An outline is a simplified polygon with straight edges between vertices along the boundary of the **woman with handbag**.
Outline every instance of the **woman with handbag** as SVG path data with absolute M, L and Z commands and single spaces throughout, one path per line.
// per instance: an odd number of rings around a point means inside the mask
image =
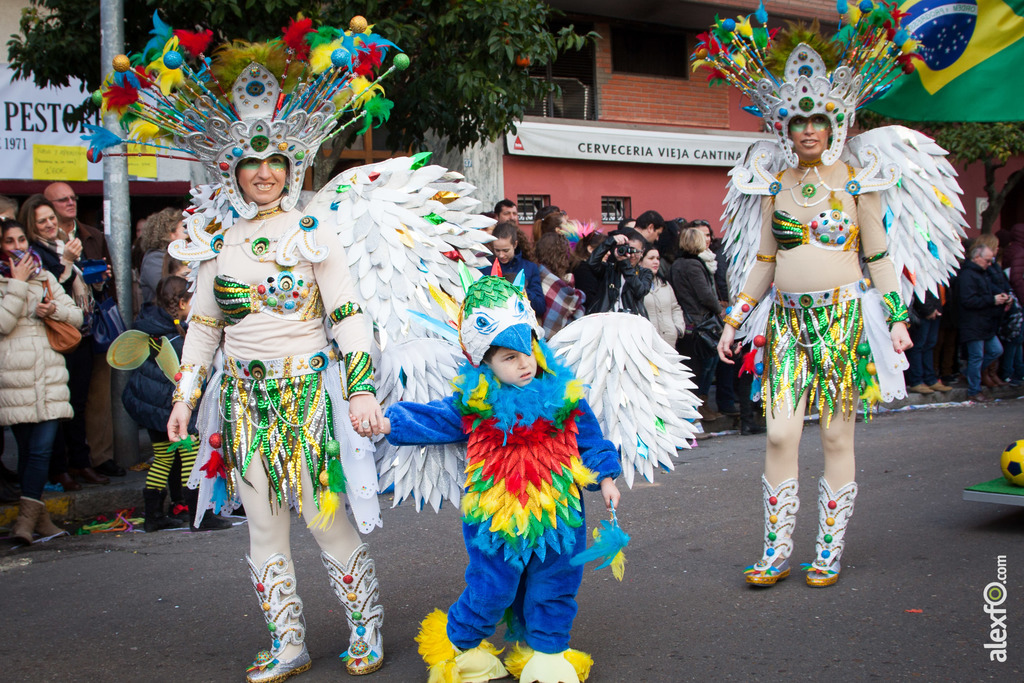
M 703 402 L 699 412 L 704 420 L 711 421 L 723 416 L 707 406 L 708 394 L 713 381 L 718 361 L 715 348 L 722 327 L 721 310 L 712 275 L 701 256 L 708 244 L 705 235 L 697 228 L 687 228 L 680 232 L 680 253 L 670 269 L 670 280 L 677 299 L 686 319 L 687 333 L 679 343 L 679 352 L 690 358 L 697 385 L 696 393 Z
M 2 236 L 0 251 L 0 402 L 0 425 L 10 425 L 18 445 L 18 473 L 21 489 L 18 516 L 12 531 L 13 536 L 27 543 L 33 543 L 34 531 L 46 537 L 62 533 L 62 529 L 53 524 L 41 499 L 48 472 L 49 461 L 59 420 L 71 418 L 72 410 L 69 402 L 68 375 L 61 355 L 50 346 L 48 324 L 58 328 L 56 339 L 72 336 L 82 322 L 82 311 L 58 284 L 56 278 L 43 267 L 39 255 L 31 249 L 24 227 L 15 220 L 0 220 Z
M 64 359 L 69 377 L 70 402 L 73 413 L 70 419 L 60 425 L 50 464 L 50 480 L 62 486 L 65 491 L 81 490 L 80 481 L 92 484 L 109 484 L 110 479 L 91 467 L 90 450 L 86 436 L 86 405 L 93 367 L 93 353 L 90 343 L 82 343 L 72 350 L 64 352 Z M 57 215 L 53 204 L 40 193 L 29 197 L 22 206 L 19 217 L 26 230 L 30 245 L 40 256 L 43 267 L 51 273 L 83 312 L 83 334 L 88 334 L 95 308 L 92 288 L 86 283 L 76 264 L 82 256 L 82 242 L 77 238 L 65 241 L 60 238 Z

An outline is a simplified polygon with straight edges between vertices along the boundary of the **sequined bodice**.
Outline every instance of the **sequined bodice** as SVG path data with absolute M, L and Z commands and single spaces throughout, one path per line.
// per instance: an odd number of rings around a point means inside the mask
M 227 275 L 217 275 L 214 280 L 214 295 L 227 323 L 236 324 L 252 313 L 265 313 L 279 318 L 297 320 L 307 320 L 324 317 L 324 310 L 318 287 L 315 283 L 309 283 L 292 271 L 286 270 L 270 276 L 255 284 L 244 282 Z
M 806 244 L 811 244 L 820 248 L 839 251 L 857 250 L 859 246 L 858 228 L 852 221 L 849 215 L 840 209 L 830 209 L 820 213 L 808 224 L 803 223 L 785 211 L 777 210 L 773 213 L 771 229 L 779 248 L 783 250 L 788 250 Z

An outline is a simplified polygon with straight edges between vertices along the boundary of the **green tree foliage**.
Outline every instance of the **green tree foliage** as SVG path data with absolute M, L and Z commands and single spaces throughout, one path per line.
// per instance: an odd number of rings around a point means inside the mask
M 552 62 L 562 52 L 583 47 L 595 35 L 578 35 L 569 27 L 553 33 L 546 27 L 556 11 L 538 0 L 377 0 L 318 2 L 311 0 L 138 0 L 124 5 L 127 51 L 140 49 L 148 41 L 154 9 L 174 28 L 212 28 L 219 38 L 262 40 L 280 35 L 283 26 L 300 11 L 314 19 L 345 27 L 352 15 L 364 15 L 378 33 L 399 45 L 412 59 L 410 69 L 393 75 L 384 83 L 386 95 L 395 102 L 388 125 L 387 145 L 393 150 L 420 147 L 429 131 L 445 137 L 449 149 L 462 148 L 484 140 L 495 140 L 524 116 L 524 109 L 554 87 L 529 76 L 529 66 Z M 9 60 L 18 78 L 32 79 L 38 86 L 66 86 L 73 77 L 81 80 L 89 92 L 97 88 L 107 67 L 97 64 L 100 51 L 100 3 L 80 0 L 33 0 L 22 16 L 19 33 L 8 42 Z M 87 104 L 77 115 L 85 116 Z
M 982 233 L 991 233 L 1009 195 L 1024 177 L 1024 169 L 1019 169 L 1009 174 L 1001 185 L 995 175 L 1013 157 L 1024 155 L 1024 122 L 1000 122 L 990 123 L 968 122 L 906 122 L 889 119 L 870 112 L 858 113 L 858 120 L 863 127 L 870 128 L 885 125 L 898 124 L 920 130 L 933 137 L 940 146 L 947 150 L 953 161 L 966 165 L 979 163 L 983 165 L 988 206 L 982 214 L 982 225 L 978 226 Z

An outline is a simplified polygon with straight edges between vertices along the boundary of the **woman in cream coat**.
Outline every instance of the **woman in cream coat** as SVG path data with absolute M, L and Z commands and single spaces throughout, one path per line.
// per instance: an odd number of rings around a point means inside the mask
M 62 532 L 50 519 L 41 498 L 48 474 L 49 461 L 58 421 L 73 417 L 69 399 L 68 376 L 63 357 L 49 346 L 43 317 L 66 322 L 77 328 L 83 323 L 83 313 L 48 271 L 42 269 L 38 255 L 30 250 L 25 230 L 16 220 L 3 220 L 2 225 L 2 248 L 0 252 L 0 425 L 10 426 L 18 444 L 18 471 L 22 494 L 12 535 L 31 544 L 34 531 L 48 537 Z

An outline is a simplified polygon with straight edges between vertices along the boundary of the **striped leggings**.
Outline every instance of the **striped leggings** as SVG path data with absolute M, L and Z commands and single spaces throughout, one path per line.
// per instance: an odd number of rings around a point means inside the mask
M 170 450 L 173 445 L 171 441 L 153 441 L 152 443 L 154 458 L 147 476 L 145 487 L 153 489 L 162 490 L 167 486 L 170 473 L 175 464 L 175 460 L 180 459 L 180 469 L 181 487 L 185 489 L 198 452 L 199 444 L 195 443 L 189 448 L 180 448 L 175 451 Z

